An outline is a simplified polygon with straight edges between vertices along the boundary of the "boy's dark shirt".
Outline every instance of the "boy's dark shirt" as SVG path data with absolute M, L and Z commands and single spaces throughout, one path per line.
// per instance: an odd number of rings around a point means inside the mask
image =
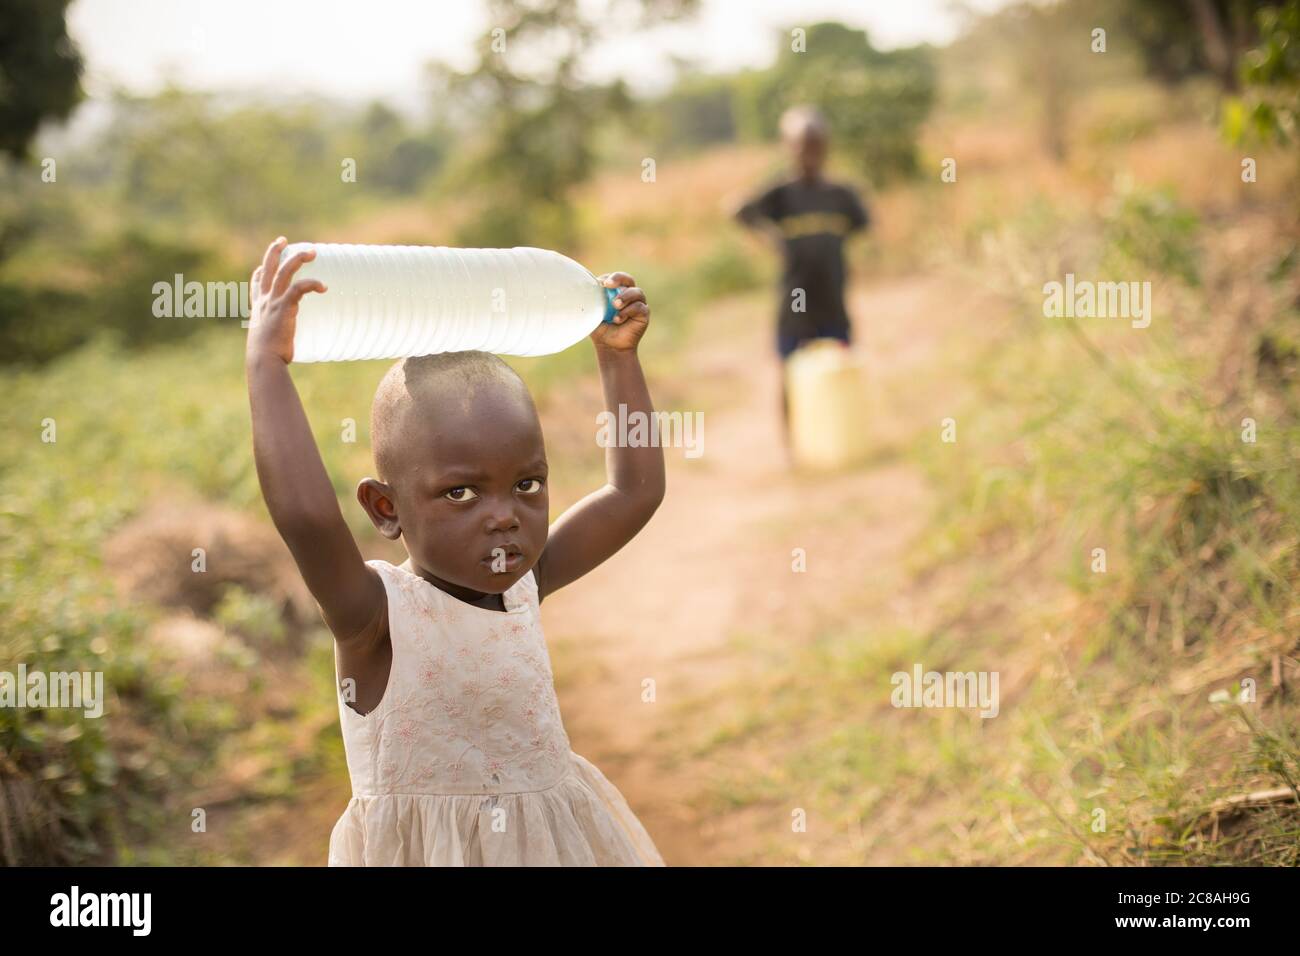
M 813 182 L 797 179 L 776 184 L 743 206 L 737 217 L 752 226 L 765 219 L 774 223 L 783 235 L 784 270 L 781 281 L 783 295 L 777 312 L 778 336 L 809 338 L 832 331 L 848 329 L 849 321 L 843 298 L 845 275 L 842 243 L 849 234 L 869 225 L 869 214 L 852 187 L 823 180 Z M 795 289 L 804 289 L 804 312 L 795 311 Z

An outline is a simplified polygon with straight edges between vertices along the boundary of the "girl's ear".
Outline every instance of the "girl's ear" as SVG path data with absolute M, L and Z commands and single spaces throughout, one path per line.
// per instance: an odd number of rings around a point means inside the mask
M 392 488 L 386 484 L 373 478 L 364 478 L 357 487 L 357 499 L 378 531 L 385 537 L 395 541 L 401 534 L 400 522 L 396 510 Z

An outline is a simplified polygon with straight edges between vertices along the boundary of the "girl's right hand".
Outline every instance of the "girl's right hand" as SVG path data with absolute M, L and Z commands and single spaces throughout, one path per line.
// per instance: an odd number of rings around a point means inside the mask
M 273 355 L 287 364 L 291 363 L 293 356 L 293 343 L 299 302 L 308 291 L 325 292 L 327 288 L 319 279 L 303 279 L 293 282 L 293 276 L 304 261 L 310 261 L 316 254 L 314 249 L 304 250 L 281 263 L 281 253 L 288 241 L 281 235 L 268 248 L 262 263 L 254 272 L 250 281 L 251 311 L 246 355 L 249 359 L 259 355 Z

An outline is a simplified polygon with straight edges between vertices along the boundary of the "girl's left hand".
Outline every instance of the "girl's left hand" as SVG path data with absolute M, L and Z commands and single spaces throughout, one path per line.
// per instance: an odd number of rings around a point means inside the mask
M 618 311 L 610 323 L 601 322 L 592 333 L 591 337 L 597 348 L 606 348 L 616 350 L 635 350 L 649 323 L 650 313 L 644 292 L 635 285 L 635 280 L 627 273 L 615 272 L 598 277 L 605 287 L 621 289 L 613 304 Z

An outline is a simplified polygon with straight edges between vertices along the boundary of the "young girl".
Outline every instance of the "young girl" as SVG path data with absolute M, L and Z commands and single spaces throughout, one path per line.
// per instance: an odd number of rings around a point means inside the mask
M 252 312 L 246 355 L 256 467 L 267 506 L 334 636 L 342 728 L 353 796 L 330 837 L 329 865 L 665 865 L 654 844 L 617 789 L 591 763 L 572 751 L 562 722 L 539 616 L 540 601 L 605 561 L 637 533 L 662 501 L 665 484 L 662 450 L 654 446 L 607 449 L 607 483 L 548 525 L 547 463 L 538 415 L 524 382 L 498 357 L 481 352 L 456 352 L 398 361 L 383 378 L 373 404 L 371 436 L 377 476 L 359 482 L 357 498 L 381 535 L 403 539 L 409 558 L 398 567 L 381 560 L 364 561 L 344 520 L 289 373 L 298 303 L 305 293 L 327 291 L 320 281 L 292 277 L 316 253 L 307 250 L 280 262 L 286 239 L 273 242 L 252 278 Z M 636 348 L 649 323 L 648 304 L 630 276 L 615 272 L 601 281 L 620 289 L 615 320 L 592 332 L 607 407 L 654 414 Z

